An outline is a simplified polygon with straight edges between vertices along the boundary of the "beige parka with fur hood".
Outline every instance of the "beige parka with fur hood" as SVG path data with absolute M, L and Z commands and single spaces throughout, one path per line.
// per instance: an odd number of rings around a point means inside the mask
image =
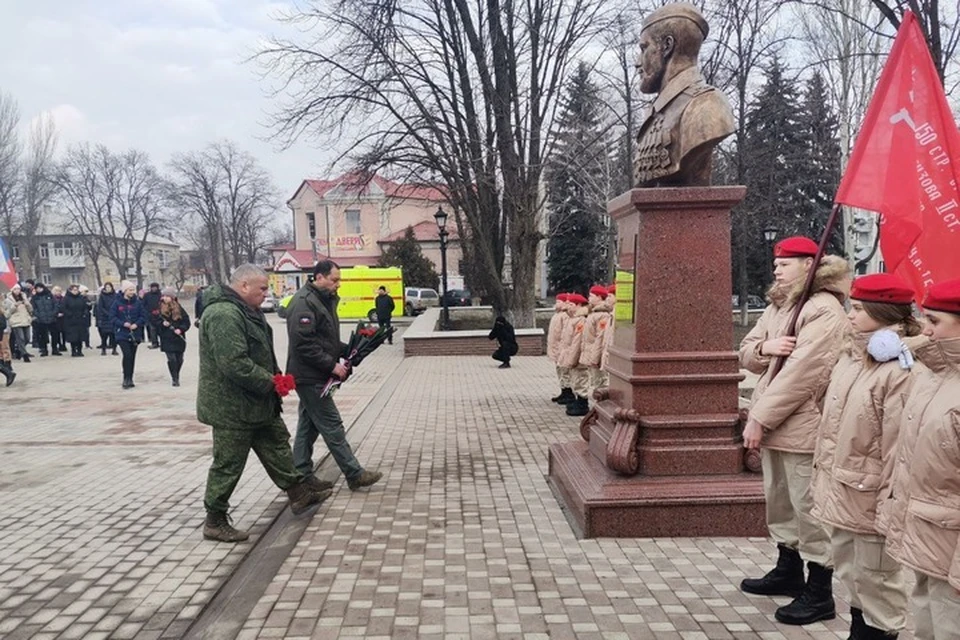
M 918 363 L 915 368 L 913 387 L 904 407 L 890 486 L 881 501 L 877 522 L 877 529 L 886 536 L 888 553 L 904 565 L 930 576 L 948 581 L 956 589 L 960 589 L 960 338 L 927 342 L 913 349 Z
M 589 310 L 587 305 L 575 307 L 572 317 L 565 322 L 561 336 L 561 343 L 558 364 L 561 367 L 572 369 L 578 367 L 582 345 L 582 337 L 584 326 Z
M 548 329 L 547 336 L 547 354 L 549 359 L 556 364 L 559 360 L 562 333 L 564 324 L 570 319 L 568 314 L 565 309 L 566 303 L 561 302 L 556 305 L 560 308 L 551 319 Z
M 857 333 L 850 336 L 834 369 L 824 400 L 824 408 L 814 458 L 812 489 L 814 500 L 813 515 L 825 523 L 849 531 L 865 534 L 876 534 L 875 521 L 879 496 L 884 493 L 892 474 L 895 447 L 900 426 L 901 413 L 912 383 L 911 371 L 902 367 L 899 358 L 879 363 L 867 353 L 868 340 L 873 334 Z
M 817 268 L 812 294 L 801 310 L 796 328 L 797 344 L 777 377 L 771 383 L 769 376 L 772 357 L 760 354 L 762 342 L 785 335 L 794 308 L 802 293 L 803 279 L 790 285 L 773 286 L 768 295 L 770 302 L 757 324 L 743 340 L 739 350 L 741 366 L 760 376 L 751 400 L 750 416 L 764 427 L 762 446 L 770 449 L 799 453 L 814 453 L 821 414 L 822 399 L 830 380 L 831 371 L 836 363 L 849 326 L 843 304 L 849 293 L 851 278 L 848 263 L 838 256 L 825 256 Z
M 611 312 L 613 307 L 607 299 L 602 299 L 589 313 L 584 324 L 581 352 L 579 362 L 580 366 L 599 368 L 606 343 L 606 333 L 611 330 Z

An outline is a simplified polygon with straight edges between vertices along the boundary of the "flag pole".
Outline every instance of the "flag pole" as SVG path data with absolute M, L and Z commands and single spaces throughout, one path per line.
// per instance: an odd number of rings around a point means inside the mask
M 809 270 L 802 293 L 793 310 L 785 336 L 795 336 L 798 319 L 804 305 L 810 299 L 817 271 L 821 260 L 824 256 L 831 232 L 835 225 L 840 212 L 841 204 L 837 203 L 834 206 L 828 219 L 815 255 L 812 268 Z M 773 360 L 770 370 L 770 381 L 776 378 L 788 358 L 779 356 Z

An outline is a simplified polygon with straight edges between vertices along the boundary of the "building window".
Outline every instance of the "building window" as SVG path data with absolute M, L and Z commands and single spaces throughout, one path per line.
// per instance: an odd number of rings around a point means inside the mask
M 70 284 L 81 284 L 83 274 L 79 271 L 70 272 L 69 279 Z
M 362 233 L 361 227 L 360 212 L 359 210 L 348 210 L 345 212 L 346 230 L 347 235 L 358 235 Z
M 48 247 L 45 243 L 40 245 L 40 257 L 44 259 L 48 259 L 49 257 Z
M 81 254 L 82 249 L 79 245 L 72 242 L 53 242 L 53 255 L 56 257 L 67 257 Z
M 157 263 L 161 269 L 166 269 L 169 265 L 169 257 L 167 252 L 163 250 L 157 250 L 156 255 Z
M 52 276 L 50 273 L 43 273 L 42 272 L 41 277 L 42 282 L 46 285 L 52 285 L 53 281 Z
M 316 239 L 316 227 L 315 212 L 307 212 L 306 216 L 308 228 L 308 235 L 311 240 Z

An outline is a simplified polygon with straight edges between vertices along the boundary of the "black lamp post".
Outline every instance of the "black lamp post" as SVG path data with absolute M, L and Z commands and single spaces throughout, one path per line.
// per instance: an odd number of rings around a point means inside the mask
M 774 243 L 778 234 L 778 228 L 771 226 L 769 226 L 763 229 L 763 235 L 766 242 L 769 260 L 769 265 L 767 273 L 771 275 L 767 276 L 772 279 L 772 265 L 774 258 L 773 251 Z
M 442 306 L 441 323 L 441 329 L 446 330 L 449 326 L 449 314 L 447 293 L 447 261 L 446 254 L 448 233 L 445 229 L 448 217 L 447 213 L 443 211 L 442 207 L 438 207 L 438 209 L 434 216 L 437 224 L 441 256 L 441 277 L 442 285 L 441 302 Z

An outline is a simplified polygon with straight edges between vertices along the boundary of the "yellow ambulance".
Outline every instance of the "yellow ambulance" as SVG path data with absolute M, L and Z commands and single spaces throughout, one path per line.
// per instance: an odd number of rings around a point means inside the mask
M 341 268 L 341 280 L 338 292 L 340 300 L 337 311 L 340 319 L 367 319 L 372 322 L 376 321 L 375 302 L 380 286 L 384 286 L 395 303 L 395 316 L 402 315 L 404 302 L 403 291 L 402 269 L 398 267 L 379 267 L 356 266 Z M 285 310 L 293 296 L 289 295 L 280 301 L 280 316 L 285 318 Z

